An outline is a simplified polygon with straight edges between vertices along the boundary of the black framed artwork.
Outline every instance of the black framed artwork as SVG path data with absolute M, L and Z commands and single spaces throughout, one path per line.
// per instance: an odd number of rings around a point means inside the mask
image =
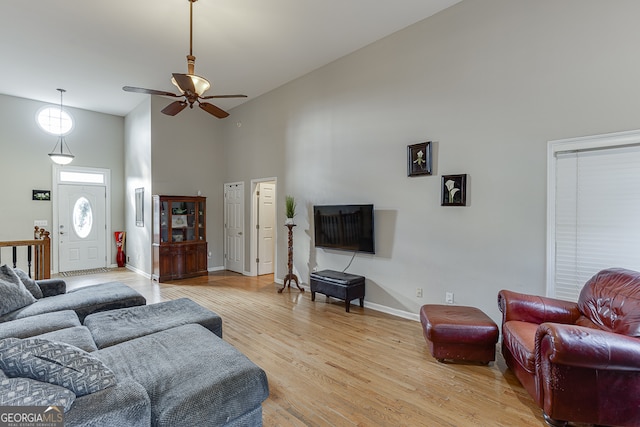
M 49 190 L 34 190 L 36 189 L 32 190 L 32 200 L 37 201 L 50 201 L 51 199 L 51 191 Z
M 409 177 L 424 175 L 432 175 L 432 163 L 431 142 L 429 141 L 408 146 L 408 159 L 407 168 Z
M 442 175 L 442 195 L 441 206 L 466 206 L 466 188 L 467 174 L 459 174 L 457 175 Z

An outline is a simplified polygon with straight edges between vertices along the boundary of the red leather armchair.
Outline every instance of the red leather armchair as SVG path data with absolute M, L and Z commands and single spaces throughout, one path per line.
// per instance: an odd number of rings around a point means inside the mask
M 623 269 L 607 269 L 598 273 L 585 284 L 577 303 L 503 290 L 498 293 L 498 303 L 502 316 L 502 352 L 507 365 L 543 411 L 548 425 L 561 426 L 569 422 L 589 423 L 612 426 L 640 426 L 640 273 Z

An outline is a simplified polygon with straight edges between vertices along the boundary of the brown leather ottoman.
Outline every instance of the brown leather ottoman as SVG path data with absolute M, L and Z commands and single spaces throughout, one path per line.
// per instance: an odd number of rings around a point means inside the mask
M 487 315 L 477 308 L 464 306 L 440 305 L 423 305 L 420 310 L 420 319 L 422 324 L 424 336 L 433 357 L 442 362 L 446 359 L 488 363 L 495 360 L 495 348 L 499 334 L 498 327 Z

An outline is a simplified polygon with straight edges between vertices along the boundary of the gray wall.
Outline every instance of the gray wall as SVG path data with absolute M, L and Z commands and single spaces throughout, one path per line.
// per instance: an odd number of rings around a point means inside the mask
M 126 116 L 125 121 L 125 174 L 126 178 L 125 191 L 125 214 L 127 227 L 126 244 L 127 265 L 132 268 L 144 274 L 150 275 L 152 270 L 151 242 L 152 238 L 152 200 L 151 129 L 151 101 L 148 97 L 133 111 Z M 135 192 L 137 188 L 144 188 L 144 227 L 136 226 Z
M 367 302 L 415 315 L 423 303 L 443 303 L 446 291 L 454 292 L 456 304 L 479 306 L 498 321 L 496 294 L 502 288 L 545 294 L 546 145 L 548 140 L 640 128 L 640 61 L 637 51 L 640 33 L 635 21 L 640 14 L 640 3 L 633 1 L 554 1 L 468 0 L 234 109 L 224 124 L 228 182 L 264 176 L 278 176 L 278 206 L 283 208 L 285 194 L 296 196 L 299 210 L 294 237 L 294 265 L 306 283 L 311 268 L 343 270 L 352 254 L 314 249 L 311 236 L 313 231 L 310 208 L 313 204 L 375 203 L 377 255 L 358 255 L 348 271 L 367 276 Z M 406 172 L 407 145 L 424 141 L 434 141 L 435 175 L 409 179 Z M 468 207 L 440 207 L 440 175 L 468 173 Z M 282 279 L 286 273 L 286 234 L 279 233 L 276 277 Z M 417 286 L 425 289 L 423 298 L 415 297 Z M 284 208 L 277 221 L 284 223 Z
M 207 212 L 206 216 L 208 249 L 211 254 L 208 264 L 210 269 L 221 268 L 224 264 L 223 239 L 223 194 L 224 164 L 223 151 L 224 143 L 219 136 L 219 120 L 198 108 L 186 110 L 174 117 L 167 116 L 159 112 L 171 101 L 160 97 L 151 97 L 151 126 L 152 190 L 153 194 L 195 196 L 200 191 L 203 197 L 207 197 Z
M 47 220 L 49 225 L 47 229 L 51 231 L 52 219 L 52 202 L 32 201 L 32 189 L 52 190 L 52 162 L 47 155 L 55 145 L 57 137 L 46 133 L 40 129 L 36 123 L 36 114 L 40 108 L 49 104 L 0 94 L 0 151 L 2 155 L 2 166 L 0 166 L 0 179 L 2 183 L 3 197 L 0 203 L 0 241 L 30 239 L 33 235 L 34 220 Z M 111 215 L 113 231 L 123 230 L 125 226 L 124 219 L 123 193 L 124 187 L 124 119 L 121 117 L 68 107 L 64 107 L 75 119 L 75 129 L 65 138 L 75 158 L 72 166 L 107 168 L 111 170 Z M 106 236 L 111 242 L 111 248 L 107 261 L 115 264 L 116 247 L 112 236 Z M 74 97 L 70 88 L 64 101 Z M 3 258 L 3 262 L 7 262 L 11 258 Z
M 244 180 L 248 207 L 251 178 L 278 177 L 278 223 L 284 223 L 284 196 L 291 193 L 298 201 L 294 265 L 305 283 L 312 268 L 343 270 L 351 254 L 313 248 L 310 206 L 322 203 L 375 203 L 377 255 L 358 255 L 348 271 L 367 276 L 367 304 L 414 315 L 422 304 L 444 302 L 445 291 L 454 292 L 456 303 L 477 306 L 499 320 L 495 294 L 502 288 L 545 294 L 546 145 L 549 140 L 640 128 L 640 58 L 638 54 L 640 3 L 636 1 L 555 0 L 468 0 L 232 110 L 229 118 L 217 121 L 200 111 L 186 111 L 171 119 L 158 112 L 169 101 L 152 97 L 150 106 L 152 193 L 196 194 L 199 189 L 208 197 L 208 242 L 213 254 L 209 267 L 222 266 L 222 183 Z M 6 201 L 0 205 L 0 239 L 23 238 L 36 219 L 51 219 L 50 204 L 31 201 L 31 188 L 51 188 L 51 167 L 47 155 L 56 139 L 37 130 L 33 116 L 42 103 L 0 95 L 0 142 L 4 155 L 21 168 L 2 168 Z M 124 226 L 123 118 L 72 109 L 79 126 L 68 139 L 78 165 L 112 168 L 114 231 Z M 434 142 L 435 175 L 410 179 L 406 175 L 406 145 L 429 140 Z M 440 207 L 440 175 L 468 173 L 468 207 Z M 281 280 L 286 273 L 286 234 L 278 232 L 276 278 Z M 126 229 L 131 237 L 133 224 L 127 215 Z M 417 286 L 425 289 L 422 299 L 415 296 Z M 141 172 L 127 160 L 128 171 Z

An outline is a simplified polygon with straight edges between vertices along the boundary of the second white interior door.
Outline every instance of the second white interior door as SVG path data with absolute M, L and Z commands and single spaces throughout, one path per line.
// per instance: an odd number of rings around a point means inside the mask
M 275 184 L 270 182 L 264 182 L 259 184 L 258 201 L 258 253 L 257 257 L 258 261 L 258 275 L 270 274 L 274 272 L 275 224 Z
M 240 273 L 244 273 L 244 184 L 241 182 L 237 183 L 229 183 L 224 185 L 224 209 L 225 269 Z

